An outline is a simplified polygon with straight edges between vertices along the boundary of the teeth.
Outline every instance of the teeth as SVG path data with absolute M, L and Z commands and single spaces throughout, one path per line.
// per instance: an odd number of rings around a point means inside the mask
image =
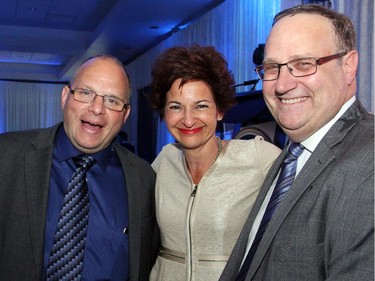
M 286 104 L 298 103 L 306 100 L 308 98 L 304 97 L 299 97 L 301 98 L 287 99 L 281 99 L 282 104 L 283 103 Z
M 91 126 L 96 126 L 101 127 L 103 126 L 93 123 L 86 121 L 88 122 L 82 121 L 85 123 L 89 124 Z

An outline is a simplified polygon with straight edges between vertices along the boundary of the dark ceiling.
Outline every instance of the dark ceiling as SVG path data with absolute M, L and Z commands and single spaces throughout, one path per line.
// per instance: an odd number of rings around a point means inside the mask
M 114 55 L 126 64 L 151 48 L 176 31 L 183 28 L 195 19 L 226 0 L 0 0 L 0 79 L 7 80 L 60 82 L 68 81 L 75 69 L 82 61 L 91 56 L 98 54 L 105 53 Z

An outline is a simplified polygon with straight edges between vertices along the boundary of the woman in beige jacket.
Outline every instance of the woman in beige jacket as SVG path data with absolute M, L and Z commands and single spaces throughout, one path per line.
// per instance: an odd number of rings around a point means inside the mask
M 223 141 L 215 135 L 217 123 L 234 104 L 233 78 L 227 67 L 225 59 L 212 47 L 201 47 L 196 45 L 190 48 L 176 47 L 169 49 L 157 59 L 152 71 L 152 93 L 150 97 L 152 107 L 159 112 L 177 143 L 165 146 L 152 165 L 157 174 L 156 193 L 157 218 L 161 233 L 161 247 L 158 259 L 151 272 L 150 280 L 173 281 L 191 280 L 214 281 L 218 280 L 246 219 L 268 170 L 280 151 L 277 147 L 259 137 L 252 140 L 237 140 Z

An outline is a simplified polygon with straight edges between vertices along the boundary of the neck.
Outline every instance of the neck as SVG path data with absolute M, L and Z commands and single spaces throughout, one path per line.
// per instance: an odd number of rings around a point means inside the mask
M 216 137 L 215 157 L 212 157 L 212 150 L 209 152 L 202 153 L 202 151 L 196 152 L 192 155 L 192 153 L 186 154 L 186 150 L 184 151 L 187 168 L 190 175 L 192 179 L 195 184 L 199 183 L 203 176 L 216 161 L 220 154 L 223 148 L 222 140 Z

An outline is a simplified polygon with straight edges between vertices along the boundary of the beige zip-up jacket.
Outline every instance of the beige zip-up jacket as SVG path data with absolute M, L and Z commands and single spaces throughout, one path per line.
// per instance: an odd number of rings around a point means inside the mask
M 194 185 L 186 168 L 185 159 L 181 148 L 176 144 L 170 144 L 165 146 L 152 165 L 157 174 L 156 191 L 156 214 L 161 233 L 161 246 L 159 256 L 152 270 L 150 280 L 171 281 L 217 281 L 226 263 L 258 193 L 260 187 L 271 165 L 280 152 L 277 147 L 265 141 L 260 136 L 252 140 L 231 140 L 215 162 L 203 177 L 199 185 Z

